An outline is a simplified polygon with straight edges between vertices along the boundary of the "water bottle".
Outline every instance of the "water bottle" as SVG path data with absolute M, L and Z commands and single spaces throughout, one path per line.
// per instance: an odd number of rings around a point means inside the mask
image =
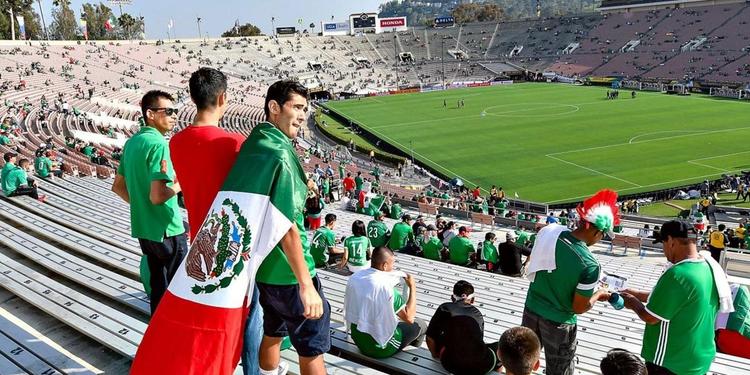
M 608 301 L 612 306 L 614 308 L 617 310 L 620 310 L 624 308 L 624 300 L 620 294 L 618 293 L 612 293 Z

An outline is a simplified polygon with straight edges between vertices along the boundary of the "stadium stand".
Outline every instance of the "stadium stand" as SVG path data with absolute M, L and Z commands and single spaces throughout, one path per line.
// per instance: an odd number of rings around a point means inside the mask
M 445 29 L 413 27 L 406 31 L 377 35 L 323 37 L 310 35 L 276 39 L 266 37 L 222 39 L 203 44 L 196 41 L 155 46 L 148 43 L 85 43 L 61 42 L 0 45 L 1 118 L 14 125 L 17 143 L 0 146 L 0 152 L 15 151 L 32 160 L 40 144 L 51 142 L 66 175 L 64 179 L 41 180 L 40 190 L 49 196 L 47 204 L 25 197 L 0 199 L 0 279 L 3 289 L 72 331 L 114 362 L 113 367 L 93 361 L 113 374 L 126 370 L 146 327 L 149 312 L 148 299 L 139 280 L 140 248 L 130 236 L 129 209 L 109 189 L 117 163 L 111 153 L 136 131 L 141 114 L 138 102 L 144 91 L 157 88 L 176 93 L 180 104 L 179 129 L 191 123 L 196 112 L 187 95 L 184 80 L 198 66 L 219 66 L 230 77 L 230 104 L 221 126 L 246 135 L 263 119 L 263 93 L 267 84 L 283 77 L 295 77 L 312 87 L 362 94 L 406 86 L 467 81 L 489 81 L 512 69 L 555 72 L 565 75 L 622 76 L 660 81 L 692 79 L 738 87 L 750 83 L 750 56 L 747 33 L 742 31 L 750 20 L 750 5 L 739 3 L 584 16 L 469 24 Z M 417 316 L 429 320 L 438 304 L 447 301 L 455 281 L 466 278 L 477 287 L 479 309 L 485 314 L 487 340 L 496 340 L 507 328 L 520 324 L 528 281 L 399 254 L 397 268 L 417 276 L 419 292 Z M 333 349 L 325 358 L 331 374 L 445 374 L 426 348 L 411 348 L 388 359 L 374 360 L 360 354 L 343 325 L 343 306 L 347 277 L 334 269 L 320 271 L 332 307 Z M 48 339 L 36 340 L 40 334 L 1 309 L 10 302 L 0 303 L 0 373 L 87 374 L 97 370 Z M 582 374 L 597 374 L 599 360 L 614 346 L 639 353 L 643 324 L 631 313 L 600 304 L 580 318 L 577 371 Z M 473 243 L 481 242 L 484 230 L 503 232 L 519 228 L 536 228 L 536 223 L 472 212 L 460 200 L 433 198 L 417 203 L 428 183 L 417 189 L 403 187 L 410 177 L 424 183 L 425 177 L 412 176 L 397 180 L 393 166 L 383 166 L 382 190 L 430 221 L 438 211 L 476 229 L 470 236 Z M 605 271 L 627 277 L 631 286 L 649 289 L 664 269 L 662 256 L 635 234 L 645 221 L 636 218 L 610 242 L 593 248 Z M 718 354 L 710 373 L 731 375 L 750 373 L 750 361 Z M 331 205 L 324 211 L 338 214 L 337 237 L 346 236 L 353 220 L 369 218 Z M 69 143 L 70 139 L 99 148 L 109 163 L 100 164 Z M 368 173 L 373 164 L 347 154 L 347 171 Z M 326 167 L 326 158 L 311 153 L 304 167 L 309 173 L 316 164 Z M 293 373 L 299 373 L 295 351 L 282 352 Z M 408 52 L 414 59 L 395 66 L 395 54 Z M 314 147 L 304 140 L 298 149 L 301 155 Z M 548 210 L 512 208 L 539 216 Z M 731 254 L 726 258 L 746 261 L 746 254 Z M 344 155 L 329 163 L 336 170 Z

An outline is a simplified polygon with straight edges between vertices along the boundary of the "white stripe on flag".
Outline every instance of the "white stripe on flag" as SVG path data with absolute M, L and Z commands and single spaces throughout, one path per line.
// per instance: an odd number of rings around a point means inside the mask
M 181 298 L 201 304 L 221 308 L 240 308 L 249 290 L 253 289 L 255 275 L 261 263 L 292 225 L 290 221 L 271 204 L 268 196 L 245 192 L 223 191 L 218 193 L 205 220 L 188 253 L 169 286 L 169 291 Z M 239 218 L 231 205 L 222 204 L 227 199 L 236 204 L 250 231 L 252 239 L 249 248 L 249 259 L 242 259 L 241 253 L 242 249 L 241 243 L 245 233 L 243 226 L 238 222 Z M 231 252 L 220 267 L 216 264 L 217 248 L 222 245 Z M 244 265 L 243 270 L 236 275 L 232 270 L 240 260 Z M 217 288 L 221 280 L 230 277 L 228 284 Z M 221 220 L 222 214 L 227 216 L 226 229 Z M 221 270 L 218 275 L 212 273 L 217 267 Z M 193 290 L 197 288 L 203 290 L 197 293 Z M 206 280 L 200 280 L 195 277 L 201 277 Z

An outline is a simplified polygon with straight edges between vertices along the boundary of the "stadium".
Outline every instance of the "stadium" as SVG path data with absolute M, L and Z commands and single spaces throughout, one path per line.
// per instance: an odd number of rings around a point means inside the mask
M 271 28 L 236 23 L 220 37 L 201 34 L 211 21 L 206 16 L 194 18 L 199 35 L 177 35 L 171 17 L 166 38 L 146 32 L 149 19 L 128 14 L 139 2 L 115 1 L 73 9 L 69 0 L 45 4 L 28 0 L 0 3 L 10 11 L 0 17 L 0 66 L 2 185 L 0 205 L 0 374 L 256 374 L 274 360 L 279 374 L 310 374 L 312 356 L 331 374 L 473 374 L 467 367 L 450 370 L 431 324 L 445 303 L 464 303 L 454 288 L 463 280 L 472 284 L 471 300 L 480 320 L 479 340 L 501 346 L 510 331 L 525 325 L 543 281 L 554 285 L 555 257 L 565 232 L 578 239 L 577 251 L 598 269 L 593 283 L 576 279 L 563 307 L 573 320 L 556 321 L 539 311 L 534 316 L 546 322 L 573 327 L 571 374 L 607 374 L 605 362 L 615 348 L 628 353 L 644 372 L 730 375 L 750 373 L 750 307 L 747 290 L 750 286 L 750 164 L 747 160 L 750 110 L 750 3 L 733 0 L 613 0 L 569 2 L 467 1 L 393 1 L 348 13 L 319 3 L 323 16 L 269 17 Z M 389 317 L 422 329 L 420 337 L 385 356 L 369 355 L 350 313 L 358 274 L 386 267 L 388 275 L 410 275 L 390 285 Z M 659 317 L 649 299 L 631 296 L 632 290 L 655 291 L 681 262 L 673 262 L 679 245 L 704 260 L 711 279 L 705 303 L 708 333 L 699 337 L 696 327 L 660 338 L 684 316 Z M 271 304 L 270 287 L 303 285 L 293 259 L 306 261 L 324 297 L 324 323 L 296 312 L 297 323 Z M 209 325 L 209 313 L 221 314 L 233 347 L 220 347 L 217 338 L 196 335 L 191 355 L 173 352 L 199 323 Z M 245 366 L 248 337 L 261 335 L 246 322 L 255 284 L 266 332 L 254 365 Z M 237 144 L 175 146 L 202 123 L 224 131 Z M 251 140 L 275 131 L 292 156 L 262 158 Z M 587 216 L 591 198 L 606 188 L 618 193 L 604 224 Z M 281 344 L 280 360 L 269 359 L 269 319 L 282 320 L 291 345 Z M 532 374 L 557 373 L 550 364 L 562 361 L 545 335 Z M 171 272 L 149 245 L 180 237 L 188 244 L 180 257 L 170 248 Z M 293 279 L 289 284 L 263 274 L 266 259 L 282 260 Z M 300 336 L 319 326 L 329 345 L 314 356 Z M 303 177 L 261 193 L 255 182 L 291 171 Z M 513 355 L 488 344 L 495 361 L 489 373 L 508 374 Z M 210 189 L 211 212 L 194 213 L 190 189 Z M 351 263 L 351 243 L 363 235 L 367 241 L 367 265 Z M 148 131 L 167 155 L 134 151 Z M 374 246 L 369 224 L 381 220 L 386 232 L 382 246 Z M 514 250 L 519 269 L 505 273 L 501 248 Z M 289 256 L 287 233 L 293 233 L 306 258 Z M 282 80 L 308 96 L 274 93 L 273 87 Z M 543 255 L 551 245 L 552 267 L 529 271 Z M 469 245 L 465 261 L 456 261 L 455 238 Z M 282 305 L 307 304 L 300 291 L 282 298 Z M 666 230 L 676 218 L 689 242 Z M 323 264 L 311 264 L 311 251 L 322 246 Z M 375 260 L 395 252 L 394 262 L 377 269 Z M 136 234 L 166 229 L 166 220 L 179 227 L 156 232 L 157 241 Z M 251 193 L 263 197 L 269 208 L 255 209 Z M 656 358 L 648 341 L 653 331 L 660 340 Z M 723 311 L 723 297 L 734 301 L 733 313 Z M 585 308 L 576 307 L 578 297 L 595 299 Z M 435 258 L 427 254 L 432 237 L 438 244 Z M 599 235 L 591 242 L 575 236 L 591 232 Z M 280 117 L 299 129 L 287 134 Z M 181 274 L 191 284 L 179 295 Z M 139 176 L 148 180 L 140 191 L 133 184 Z M 581 293 L 581 285 L 595 287 L 595 295 Z M 200 366 L 225 361 L 223 370 Z M 134 177 L 133 159 L 145 164 Z M 193 306 L 175 309 L 184 296 Z M 321 246 L 321 228 L 332 242 Z M 292 97 L 306 100 L 291 110 Z M 157 286 L 157 270 L 168 272 Z M 555 227 L 560 238 L 547 242 Z M 176 320 L 189 319 L 180 332 Z M 288 162 L 270 173 L 269 165 Z

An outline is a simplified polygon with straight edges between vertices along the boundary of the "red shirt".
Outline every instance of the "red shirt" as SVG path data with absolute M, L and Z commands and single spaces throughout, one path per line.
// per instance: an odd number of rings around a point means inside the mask
M 474 189 L 472 193 L 474 199 L 476 200 L 480 195 L 481 194 L 479 189 L 477 188 L 478 189 Z
M 343 182 L 344 190 L 346 191 L 350 191 L 354 189 L 355 187 L 355 182 L 353 178 L 349 176 L 345 178 L 344 178 Z
M 191 241 L 194 239 L 207 214 L 213 201 L 235 161 L 245 137 L 237 133 L 230 133 L 220 128 L 213 126 L 189 126 L 172 137 L 170 144 L 170 151 L 173 166 L 183 193 L 185 204 L 188 214 Z

